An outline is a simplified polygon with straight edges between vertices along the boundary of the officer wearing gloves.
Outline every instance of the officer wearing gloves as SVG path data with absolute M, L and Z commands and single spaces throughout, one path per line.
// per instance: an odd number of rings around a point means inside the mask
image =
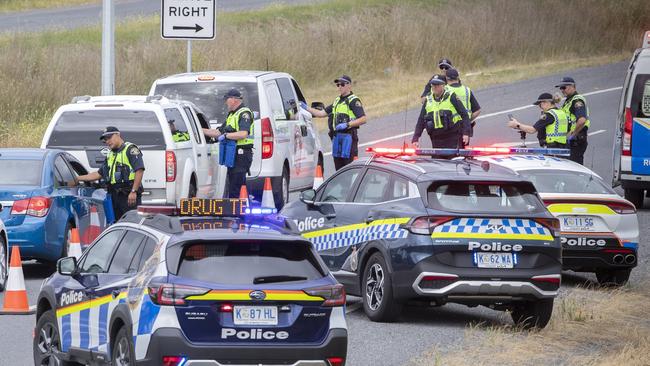
M 461 102 L 469 114 L 469 118 L 471 127 L 470 134 L 470 139 L 473 135 L 473 130 L 476 123 L 475 121 L 481 112 L 481 108 L 474 94 L 470 88 L 460 82 L 459 73 L 455 68 L 450 68 L 446 71 L 447 85 L 447 90 L 456 94 L 456 96 Z
M 110 149 L 109 155 L 98 171 L 77 177 L 77 181 L 95 181 L 103 178 L 108 183 L 108 192 L 111 196 L 114 213 L 116 219 L 122 218 L 123 214 L 141 204 L 141 199 L 143 188 L 141 184 L 145 168 L 143 160 L 142 153 L 137 146 L 129 142 L 125 142 L 122 138 L 119 129 L 111 126 L 105 128 L 100 138 Z M 71 186 L 77 185 L 75 181 L 67 182 Z
M 561 108 L 569 118 L 570 125 L 567 139 L 570 151 L 570 160 L 582 164 L 584 160 L 584 154 L 587 148 L 588 144 L 587 138 L 590 125 L 589 114 L 585 98 L 581 95 L 577 93 L 575 81 L 572 77 L 564 77 L 556 87 L 560 89 L 562 93 L 566 98 Z
M 188 141 L 190 140 L 190 136 L 188 132 L 184 132 L 177 130 L 174 119 L 169 119 L 168 122 L 172 136 L 173 141 L 176 142 L 181 142 Z
M 249 171 L 252 163 L 253 151 L 253 114 L 251 110 L 243 104 L 243 98 L 238 89 L 231 89 L 223 96 L 229 112 L 225 124 L 219 129 L 214 130 L 208 129 L 203 129 L 205 136 L 210 137 L 217 138 L 220 145 L 220 164 L 227 166 L 228 193 L 224 196 L 231 198 L 238 198 L 242 186 L 246 184 L 246 175 Z
M 513 118 L 508 123 L 508 127 L 531 134 L 536 133 L 539 141 L 540 145 L 550 148 L 566 148 L 567 144 L 567 135 L 569 127 L 569 120 L 567 114 L 562 110 L 556 107 L 553 97 L 550 93 L 542 93 L 533 104 L 538 106 L 543 110 L 539 120 L 532 126 L 520 122 Z
M 446 84 L 444 75 L 434 75 L 430 82 L 431 86 L 431 93 L 427 96 L 427 100 L 424 107 L 425 113 L 423 117 L 418 119 L 412 140 L 413 145 L 417 148 L 419 147 L 419 140 L 425 128 L 430 137 L 434 148 L 460 148 L 469 143 L 469 136 L 471 128 L 468 115 L 466 110 L 462 103 L 452 91 L 446 90 Z
M 335 168 L 338 170 L 353 161 L 358 155 L 358 130 L 360 126 L 366 123 L 367 119 L 360 99 L 352 93 L 351 86 L 352 80 L 347 74 L 333 80 L 341 94 L 335 99 L 332 105 L 328 106 L 323 110 L 308 107 L 305 105 L 301 105 L 303 109 L 307 110 L 315 117 L 328 117 L 329 135 L 332 141 L 332 152 Z

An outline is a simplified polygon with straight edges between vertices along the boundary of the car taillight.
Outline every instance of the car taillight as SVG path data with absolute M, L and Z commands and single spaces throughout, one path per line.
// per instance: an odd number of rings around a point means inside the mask
M 622 155 L 627 156 L 631 156 L 631 150 L 632 128 L 632 123 L 633 125 L 631 109 L 629 108 L 625 108 L 625 116 L 624 129 L 622 145 Z
M 210 289 L 189 286 L 172 284 L 163 284 L 159 285 L 151 285 L 147 288 L 152 302 L 159 305 L 185 305 L 186 303 L 185 299 L 190 296 L 201 295 L 207 293 Z
M 341 357 L 329 357 L 328 359 L 327 357 L 327 361 L 329 365 L 330 366 L 342 366 L 344 363 L 345 359 Z
M 346 296 L 344 288 L 342 284 L 335 284 L 337 285 L 332 285 L 307 289 L 303 290 L 306 293 L 311 296 L 316 296 L 321 297 L 325 299 L 325 302 L 321 305 L 326 306 L 334 307 L 337 306 L 343 306 L 346 301 Z
M 261 123 L 262 148 L 262 159 L 266 159 L 271 158 L 273 154 L 274 144 L 274 134 L 272 129 L 271 122 L 270 118 L 262 118 Z
M 186 358 L 181 356 L 163 356 L 162 359 L 162 365 L 165 366 L 182 366 L 186 363 Z
M 554 236 L 559 236 L 561 231 L 561 228 L 559 219 L 555 218 L 539 218 L 534 220 L 536 221 L 536 222 L 546 227 L 551 230 Z
M 606 203 L 607 206 L 615 212 L 619 214 L 632 214 L 636 213 L 636 209 L 635 206 L 628 202 L 620 202 L 616 201 L 618 202 L 610 202 Z
M 175 153 L 172 151 L 166 151 L 165 161 L 166 181 L 169 182 L 174 182 L 176 178 L 176 160 Z
M 424 216 L 412 219 L 412 221 L 405 226 L 411 232 L 415 234 L 429 235 L 432 234 L 434 228 L 439 225 L 453 219 L 453 217 Z
M 20 215 L 27 215 L 37 217 L 42 217 L 46 216 L 48 212 L 51 205 L 51 199 L 47 197 L 38 196 L 28 199 L 20 200 L 14 202 L 12 207 L 11 214 Z

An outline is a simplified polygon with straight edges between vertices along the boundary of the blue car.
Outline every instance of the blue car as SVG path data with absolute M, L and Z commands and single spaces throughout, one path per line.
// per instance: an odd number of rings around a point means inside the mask
M 67 183 L 74 180 L 78 176 L 87 173 L 82 164 L 71 155 L 61 150 L 29 149 L 0 149 L 0 202 L 3 208 L 0 212 L 0 218 L 4 223 L 8 237 L 9 245 L 19 245 L 22 259 L 35 259 L 45 262 L 53 263 L 60 258 L 67 256 L 67 252 L 71 228 L 79 229 L 81 244 L 88 244 L 94 240 L 106 226 L 114 221 L 112 207 L 109 196 L 105 190 L 88 184 L 69 187 Z

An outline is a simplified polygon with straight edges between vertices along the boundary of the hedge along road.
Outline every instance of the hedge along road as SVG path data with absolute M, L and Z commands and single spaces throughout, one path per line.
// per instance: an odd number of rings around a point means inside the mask
M 59 8 L 51 8 L 0 14 L 0 32 L 30 32 L 53 29 L 70 29 L 101 24 L 102 5 L 100 0 L 95 3 L 82 6 Z M 121 21 L 128 17 L 135 17 L 159 14 L 161 5 L 160 0 L 114 0 L 116 21 Z M 232 12 L 259 9 L 270 5 L 279 4 L 294 5 L 315 3 L 320 0 L 284 0 L 280 1 L 266 0 L 217 0 L 217 12 Z

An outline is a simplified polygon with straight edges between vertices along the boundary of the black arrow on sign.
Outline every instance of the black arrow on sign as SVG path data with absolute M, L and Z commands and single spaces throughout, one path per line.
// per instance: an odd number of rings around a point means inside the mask
M 194 25 L 196 26 L 173 26 L 173 30 L 195 30 L 195 33 L 198 32 L 204 28 L 197 24 Z

